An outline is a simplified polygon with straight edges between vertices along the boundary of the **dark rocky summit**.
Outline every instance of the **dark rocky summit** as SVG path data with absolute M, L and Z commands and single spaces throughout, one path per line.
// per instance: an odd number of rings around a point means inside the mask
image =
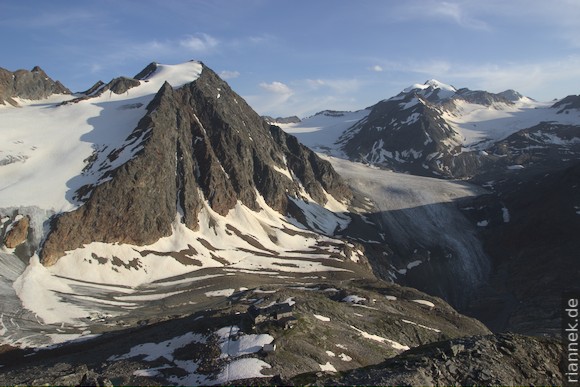
M 301 122 L 300 118 L 296 116 L 282 117 L 272 118 L 274 117 L 268 116 L 262 116 L 263 119 L 270 124 L 282 124 L 297 123 Z
M 442 110 L 421 97 L 410 93 L 396 99 L 383 100 L 372 107 L 370 114 L 345 132 L 339 140 L 342 150 L 350 157 L 372 164 L 379 165 L 397 170 L 405 170 L 415 174 L 424 175 L 426 170 L 433 170 L 444 175 L 446 170 L 441 165 L 441 159 L 431 156 L 440 154 L 445 155 L 458 151 L 453 143 L 454 131 L 441 116 Z
M 0 67 L 0 104 L 8 103 L 12 105 L 17 105 L 17 103 L 13 98 L 19 98 L 37 100 L 45 98 L 53 94 L 71 94 L 70 90 L 65 87 L 58 81 L 52 80 L 40 67 L 36 66 L 31 71 L 23 70 L 19 70 L 12 72 Z
M 123 145 L 109 153 L 107 158 L 112 161 L 126 148 L 141 148 L 131 160 L 115 169 L 105 171 L 98 185 L 84 186 L 76 194 L 76 198 L 83 203 L 77 210 L 59 215 L 51 221 L 51 230 L 43 244 L 41 257 L 44 264 L 51 265 L 66 251 L 94 241 L 113 243 L 149 244 L 171 233 L 171 225 L 177 213 L 181 213 L 181 222 L 194 231 L 198 226 L 198 214 L 206 199 L 214 211 L 225 216 L 239 201 L 251 209 L 258 210 L 257 193 L 263 196 L 269 206 L 282 213 L 289 211 L 289 196 L 300 198 L 303 190 L 321 205 L 327 202 L 324 190 L 339 200 L 349 199 L 353 195 L 327 161 L 322 160 L 291 136 L 268 124 L 259 116 L 210 69 L 205 66 L 199 79 L 178 89 L 173 89 L 168 83 L 164 84 L 147 108 L 147 113 Z M 133 82 L 114 83 L 122 91 Z M 292 179 L 280 170 L 289 170 L 297 179 Z M 87 169 L 99 170 L 100 165 L 89 165 Z
M 551 107 L 559 109 L 558 113 L 560 114 L 564 113 L 565 114 L 569 114 L 569 110 L 574 109 L 580 109 L 580 95 L 570 95 L 555 103 L 555 104 Z

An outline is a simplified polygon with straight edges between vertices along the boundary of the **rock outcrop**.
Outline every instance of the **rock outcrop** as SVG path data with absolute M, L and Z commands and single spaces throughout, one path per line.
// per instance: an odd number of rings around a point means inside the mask
M 271 124 L 284 124 L 297 123 L 301 122 L 300 118 L 296 116 L 282 117 L 272 118 L 274 117 L 268 116 L 262 116 L 263 119 L 267 122 Z
M 0 67 L 0 104 L 8 103 L 12 105 L 17 105 L 17 103 L 13 98 L 20 98 L 34 100 L 43 99 L 53 94 L 71 94 L 70 90 L 65 87 L 58 81 L 53 80 L 40 68 L 37 66 L 30 71 L 24 70 L 19 70 L 12 72 Z
M 17 215 L 15 218 L 10 221 L 4 222 L 2 224 L 7 223 L 8 225 L 3 233 L 4 234 L 3 241 L 4 245 L 8 248 L 15 248 L 27 240 L 28 234 L 29 233 L 30 219 L 28 216 Z
M 465 204 L 472 209 L 463 211 L 475 221 L 483 219 L 488 220 L 488 225 L 480 230 L 486 251 L 492 259 L 492 274 L 489 282 L 472 301 L 471 309 L 468 313 L 484 322 L 494 331 L 509 331 L 523 334 L 559 336 L 561 331 L 561 300 L 564 292 L 579 292 L 580 261 L 578 261 L 580 220 L 580 163 L 561 171 L 528 175 L 521 173 L 494 185 L 495 195 L 485 195 Z
M 85 202 L 77 210 L 59 215 L 51 220 L 51 229 L 42 245 L 41 260 L 46 265 L 51 265 L 67 251 L 95 241 L 110 243 L 150 244 L 171 233 L 171 226 L 177 213 L 188 228 L 195 230 L 198 226 L 198 214 L 206 201 L 218 214 L 225 215 L 239 202 L 254 210 L 259 210 L 258 195 L 262 195 L 269 206 L 282 213 L 288 212 L 288 196 L 299 197 L 308 195 L 322 205 L 327 201 L 324 190 L 339 200 L 347 200 L 353 195 L 329 164 L 298 143 L 295 138 L 268 124 L 259 116 L 210 69 L 204 66 L 200 78 L 176 90 L 166 82 L 147 107 L 147 112 L 122 147 L 141 148 L 132 159 L 113 170 L 106 171 L 101 184 L 82 186 L 75 197 Z M 114 160 L 122 149 L 112 150 L 107 157 Z
M 561 385 L 563 380 L 559 365 L 562 350 L 561 343 L 555 339 L 529 337 L 510 334 L 475 336 L 430 344 L 414 348 L 380 364 L 342 373 L 339 377 L 313 377 L 309 379 L 301 376 L 302 385 L 304 380 L 317 385 Z

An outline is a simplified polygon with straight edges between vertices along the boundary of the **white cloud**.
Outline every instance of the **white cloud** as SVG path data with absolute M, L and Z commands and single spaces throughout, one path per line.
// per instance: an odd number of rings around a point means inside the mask
M 375 65 L 370 68 L 370 69 L 375 72 L 381 72 L 383 71 L 383 67 L 379 65 Z
M 307 79 L 294 81 L 291 88 L 285 84 L 280 82 L 264 83 L 260 84 L 263 93 L 243 96 L 258 113 L 275 116 L 287 116 L 296 115 L 300 117 L 305 117 L 325 109 L 348 110 L 361 107 L 356 98 L 356 92 L 364 85 L 357 79 Z
M 316 90 L 322 87 L 326 87 L 331 89 L 335 93 L 342 94 L 346 94 L 353 93 L 359 90 L 361 86 L 361 82 L 355 78 L 345 78 L 343 79 L 316 79 L 314 80 L 310 79 L 306 80 L 306 84 L 311 88 Z
M 180 41 L 179 44 L 182 47 L 190 50 L 194 52 L 204 52 L 216 47 L 220 43 L 217 39 L 207 34 L 203 33 L 199 33 L 194 36 L 190 35 Z
M 222 70 L 219 75 L 223 79 L 232 79 L 236 78 L 240 76 L 240 74 L 238 71 Z
M 285 95 L 289 95 L 293 93 L 292 89 L 282 82 L 275 81 L 271 83 L 267 83 L 263 82 L 259 84 L 260 87 L 265 90 L 271 93 Z

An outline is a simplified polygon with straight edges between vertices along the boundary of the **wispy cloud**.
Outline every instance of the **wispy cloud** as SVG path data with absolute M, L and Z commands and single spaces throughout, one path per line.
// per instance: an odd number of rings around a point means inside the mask
M 325 109 L 347 110 L 356 105 L 356 92 L 360 90 L 363 85 L 358 79 L 346 78 L 342 79 L 309 79 L 293 81 L 290 85 L 280 82 L 263 83 L 259 85 L 264 92 L 244 97 L 259 113 L 280 116 L 286 116 L 295 115 L 304 117 Z
M 179 46 L 181 47 L 197 53 L 201 52 L 205 52 L 218 46 L 219 42 L 217 39 L 205 33 L 199 33 L 194 35 L 190 35 L 179 41 Z
M 383 67 L 379 65 L 375 65 L 371 67 L 370 70 L 376 72 L 380 72 L 384 71 Z
M 491 30 L 491 26 L 482 15 L 481 9 L 486 9 L 481 6 L 481 1 L 466 0 L 446 1 L 442 2 L 438 0 L 409 0 L 398 4 L 392 8 L 389 18 L 394 20 L 403 21 L 418 20 L 422 21 L 427 20 L 433 20 L 451 23 L 466 29 L 477 30 Z M 494 7 L 486 1 L 483 7 Z
M 275 82 L 267 83 L 263 82 L 258 85 L 264 90 L 270 93 L 282 95 L 291 95 L 293 92 L 291 88 L 282 82 L 274 81 Z

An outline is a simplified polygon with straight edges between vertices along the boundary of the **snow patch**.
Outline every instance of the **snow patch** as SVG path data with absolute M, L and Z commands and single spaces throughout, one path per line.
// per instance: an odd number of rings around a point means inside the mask
M 344 302 L 353 304 L 357 304 L 361 303 L 366 302 L 366 298 L 355 295 L 348 295 L 341 300 Z
M 371 334 L 369 334 L 369 333 L 359 329 L 352 325 L 350 327 L 354 330 L 358 332 L 360 334 L 365 338 L 375 341 L 389 344 L 392 348 L 405 351 L 405 350 L 409 350 L 411 348 L 409 346 L 403 345 L 397 342 L 377 335 Z
M 352 357 L 349 356 L 343 353 L 342 353 L 338 356 L 342 361 L 346 362 L 348 362 L 352 361 Z
M 336 373 L 337 371 L 335 367 L 329 362 L 325 363 L 327 364 L 319 364 L 320 369 L 323 371 L 327 372 Z
M 435 304 L 431 302 L 426 300 L 417 299 L 415 300 L 410 300 L 413 302 L 430 307 L 430 308 L 434 308 L 435 306 Z
M 441 332 L 439 329 L 433 328 L 408 320 L 402 319 L 401 321 L 405 323 L 413 325 L 429 330 L 439 333 Z
M 205 295 L 208 297 L 228 297 L 235 293 L 235 289 L 223 289 L 221 290 L 220 290 L 205 292 Z
M 502 215 L 504 223 L 509 223 L 510 221 L 510 215 L 509 210 L 505 207 L 503 207 L 502 210 Z

